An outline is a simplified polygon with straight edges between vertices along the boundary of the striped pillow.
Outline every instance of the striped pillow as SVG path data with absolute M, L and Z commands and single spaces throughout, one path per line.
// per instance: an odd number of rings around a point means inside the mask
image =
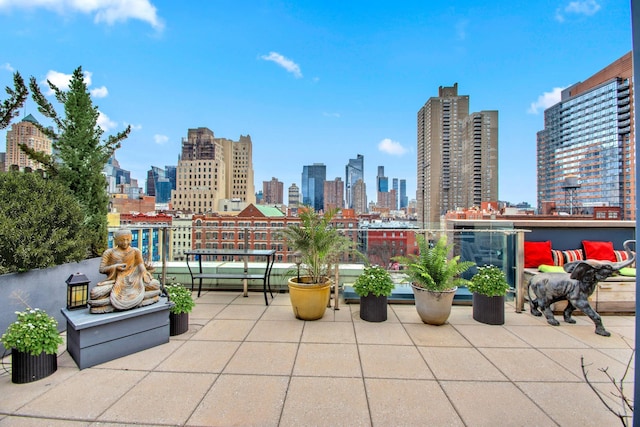
M 584 260 L 584 256 L 583 251 L 582 249 L 578 249 L 574 250 L 570 250 L 562 251 L 564 256 L 565 263 L 581 260 Z
M 554 263 L 554 265 L 559 266 L 563 266 L 565 262 L 564 260 L 563 251 L 559 250 L 553 250 L 552 248 L 551 253 L 552 251 L 552 256 Z
M 618 250 L 614 250 L 615 258 L 616 256 L 616 261 L 619 262 L 625 261 L 629 259 L 629 256 L 626 251 Z M 635 267 L 635 263 L 633 263 L 630 267 Z M 635 256 L 635 252 L 631 252 L 634 254 Z

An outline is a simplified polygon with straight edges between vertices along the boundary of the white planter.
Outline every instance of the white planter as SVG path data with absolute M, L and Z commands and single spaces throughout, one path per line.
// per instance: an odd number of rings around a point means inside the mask
M 449 290 L 438 292 L 432 291 L 416 286 L 412 284 L 416 309 L 422 321 L 427 324 L 436 325 L 441 325 L 447 322 L 450 315 L 454 297 L 458 287 Z

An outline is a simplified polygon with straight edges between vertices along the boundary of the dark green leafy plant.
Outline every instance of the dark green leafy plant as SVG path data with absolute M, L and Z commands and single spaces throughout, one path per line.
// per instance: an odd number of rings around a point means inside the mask
M 378 296 L 390 296 L 395 286 L 388 271 L 382 267 L 377 265 L 365 267 L 363 273 L 355 280 L 353 287 L 355 292 L 360 296 L 365 297 L 371 294 Z
M 192 296 L 191 291 L 186 288 L 182 285 L 178 283 L 174 284 L 170 284 L 165 286 L 165 290 L 168 296 L 170 301 L 175 304 L 170 308 L 170 312 L 174 314 L 178 314 L 187 313 L 191 312 L 195 305 Z
M 442 235 L 433 247 L 430 247 L 425 237 L 419 234 L 415 236 L 418 244 L 419 251 L 419 255 L 412 255 L 395 257 L 393 258 L 407 267 L 405 271 L 414 285 L 420 287 L 433 291 L 440 292 L 468 284 L 469 281 L 458 276 L 476 264 L 470 261 L 460 261 L 460 255 L 449 258 L 453 245 L 447 245 L 447 240 L 446 235 Z
M 79 204 L 66 188 L 59 183 L 45 179 L 35 173 L 7 172 L 0 174 L 0 273 L 17 272 L 38 268 L 44 268 L 84 259 L 86 255 L 86 240 L 83 232 L 83 216 Z
M 10 348 L 15 349 L 21 352 L 36 356 L 43 352 L 47 354 L 56 354 L 59 345 L 63 344 L 63 340 L 60 336 L 57 329 L 57 321 L 42 310 L 29 308 L 23 312 L 16 312 L 17 320 L 10 324 L 6 331 L 0 339 L 5 348 Z
M 492 265 L 487 265 L 489 266 L 478 267 L 478 272 L 471 278 L 470 282 L 467 286 L 469 291 L 488 296 L 502 296 L 506 294 L 510 287 L 502 270 L 496 266 Z

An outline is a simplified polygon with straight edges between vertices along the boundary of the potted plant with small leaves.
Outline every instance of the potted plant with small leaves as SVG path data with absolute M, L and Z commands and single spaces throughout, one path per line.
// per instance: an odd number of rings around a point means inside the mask
M 171 304 L 173 304 L 170 309 L 170 336 L 180 335 L 188 330 L 189 324 L 189 314 L 195 306 L 192 296 L 191 291 L 181 284 L 177 283 L 175 284 L 170 284 L 165 286 L 165 291 Z
M 54 373 L 57 369 L 57 352 L 59 345 L 63 344 L 63 340 L 60 335 L 57 328 L 58 324 L 54 317 L 50 316 L 43 310 L 28 307 L 25 311 L 16 312 L 17 319 L 9 325 L 6 331 L 0 338 L 4 348 L 11 349 L 12 383 L 27 383 L 44 378 Z
M 504 311 L 505 296 L 510 288 L 503 271 L 495 265 L 486 265 L 488 266 L 478 267 L 478 271 L 471 279 L 468 288 L 472 293 L 473 318 L 477 321 L 487 324 L 496 325 L 500 325 L 504 324 L 505 310 Z
M 387 310 L 388 296 L 390 296 L 394 288 L 394 284 L 388 271 L 379 265 L 365 267 L 363 272 L 356 280 L 353 286 L 354 291 L 360 296 L 360 318 L 367 321 L 374 322 L 381 322 L 387 320 Z

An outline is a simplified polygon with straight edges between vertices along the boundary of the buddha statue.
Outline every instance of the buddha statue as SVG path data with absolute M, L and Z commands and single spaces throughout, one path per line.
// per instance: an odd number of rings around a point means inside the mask
M 121 229 L 115 232 L 115 246 L 104 251 L 99 269 L 100 273 L 107 274 L 107 279 L 99 283 L 91 290 L 89 299 L 90 313 L 107 313 L 115 311 L 127 310 L 152 304 L 157 302 L 161 293 L 159 280 L 153 278 L 152 274 L 148 271 L 143 260 L 141 251 L 137 248 L 131 247 L 132 234 L 129 230 Z

